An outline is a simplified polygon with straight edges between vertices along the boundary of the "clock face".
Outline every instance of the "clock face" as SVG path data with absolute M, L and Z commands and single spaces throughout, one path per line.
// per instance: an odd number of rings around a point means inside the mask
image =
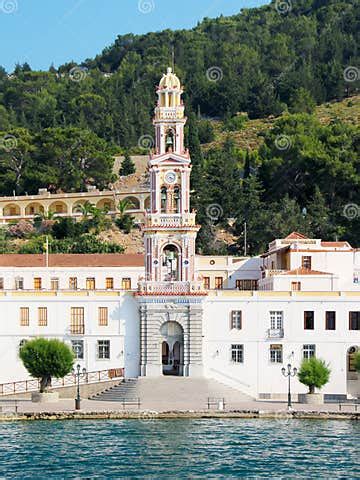
M 170 171 L 166 173 L 165 177 L 165 181 L 169 184 L 173 184 L 176 180 L 176 173 L 172 171 Z

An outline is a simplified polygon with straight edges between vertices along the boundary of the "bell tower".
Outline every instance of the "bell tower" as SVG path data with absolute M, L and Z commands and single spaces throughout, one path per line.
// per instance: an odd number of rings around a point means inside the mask
M 156 291 L 169 290 L 194 291 L 200 286 L 195 284 L 195 243 L 197 233 L 200 227 L 196 225 L 196 214 L 190 211 L 190 184 L 191 162 L 190 156 L 184 145 L 184 128 L 187 120 L 184 114 L 184 106 L 181 98 L 183 91 L 179 78 L 168 67 L 167 74 L 163 75 L 157 90 L 158 99 L 153 122 L 156 134 L 155 151 L 151 154 L 148 165 L 150 177 L 151 199 L 150 211 L 145 214 L 144 236 L 146 260 L 146 281 L 145 290 L 151 289 Z
M 195 240 L 200 227 L 196 223 L 196 213 L 190 211 L 190 184 L 191 162 L 190 156 L 184 145 L 184 129 L 186 121 L 182 99 L 183 88 L 178 78 L 170 67 L 160 80 L 157 90 L 158 98 L 153 122 L 155 129 L 155 148 L 149 158 L 148 166 L 150 181 L 151 196 L 150 209 L 146 212 L 143 228 L 145 251 L 145 278 L 139 282 L 137 294 L 140 316 L 140 375 L 145 376 L 175 375 L 194 376 L 202 376 L 202 305 L 206 292 L 201 281 L 196 277 L 195 266 Z

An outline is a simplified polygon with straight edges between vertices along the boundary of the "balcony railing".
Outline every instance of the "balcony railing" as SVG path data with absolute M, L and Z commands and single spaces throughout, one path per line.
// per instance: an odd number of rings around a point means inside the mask
M 184 214 L 148 214 L 145 219 L 145 227 L 188 227 L 192 227 L 196 226 L 196 213 L 186 213 Z
M 180 105 L 181 106 L 171 107 L 162 107 L 157 109 L 156 112 L 156 119 L 170 119 L 183 118 L 184 114 L 184 106 Z
M 169 282 L 148 282 L 139 282 L 138 295 L 207 295 L 207 292 L 204 288 L 202 282 L 183 282 L 179 281 Z
M 82 325 L 70 325 L 69 332 L 72 335 L 81 335 L 85 334 L 85 328 L 84 324 L 80 324 Z
M 98 371 L 88 372 L 80 378 L 80 384 L 88 384 L 112 380 L 124 377 L 124 368 L 117 368 L 115 369 L 104 370 Z M 27 380 L 0 384 L 0 395 L 7 395 L 30 392 L 31 391 L 35 391 L 39 389 L 40 383 L 38 379 Z M 72 386 L 76 385 L 76 378 L 74 374 L 70 374 L 61 379 L 52 378 L 51 388 L 53 388 Z
M 268 329 L 268 338 L 283 338 L 284 336 L 284 329 L 280 328 L 281 329 Z

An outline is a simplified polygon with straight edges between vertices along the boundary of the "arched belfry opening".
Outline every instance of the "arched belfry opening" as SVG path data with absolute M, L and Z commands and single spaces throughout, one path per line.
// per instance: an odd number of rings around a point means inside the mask
M 162 263 L 162 281 L 181 281 L 181 253 L 179 247 L 173 244 L 168 244 L 163 248 Z
M 168 321 L 161 326 L 160 331 L 162 339 L 161 347 L 162 369 L 163 375 L 168 375 L 179 376 L 183 375 L 183 365 L 184 363 L 183 356 L 184 338 L 183 329 L 179 323 L 172 321 Z
M 173 129 L 169 129 L 167 132 L 166 137 L 166 152 L 170 153 L 174 151 L 175 149 L 175 135 Z

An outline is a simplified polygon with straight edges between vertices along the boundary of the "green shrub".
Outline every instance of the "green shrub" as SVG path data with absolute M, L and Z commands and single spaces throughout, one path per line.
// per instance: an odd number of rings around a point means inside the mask
M 116 219 L 115 220 L 114 224 L 115 223 L 118 228 L 124 232 L 124 233 L 129 234 L 134 226 L 134 219 L 131 215 L 126 214 Z
M 209 143 L 215 140 L 215 134 L 214 129 L 212 123 L 208 120 L 200 120 L 198 124 L 198 132 L 200 143 L 203 144 Z
M 51 377 L 62 378 L 67 375 L 71 371 L 74 361 L 74 355 L 71 349 L 64 343 L 55 339 L 50 339 L 38 338 L 26 342 L 20 349 L 20 357 L 25 367 L 32 377 L 40 379 L 40 392 L 46 392 L 51 385 Z
M 321 389 L 324 385 L 328 383 L 330 376 L 331 371 L 327 365 L 326 365 L 324 360 L 318 359 L 314 357 L 308 359 L 304 359 L 299 370 L 298 375 L 299 381 L 303 384 L 309 387 L 309 393 L 315 393 L 315 388 Z

